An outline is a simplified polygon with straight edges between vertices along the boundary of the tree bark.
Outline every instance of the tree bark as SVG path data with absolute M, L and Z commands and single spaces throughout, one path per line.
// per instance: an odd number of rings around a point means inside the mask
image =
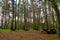
M 56 0 L 52 0 L 50 1 L 52 4 L 53 9 L 54 8 L 57 18 L 58 24 L 57 23 L 58 27 L 58 31 L 59 33 L 58 34 L 60 38 L 60 15 L 57 4 L 55 1 Z

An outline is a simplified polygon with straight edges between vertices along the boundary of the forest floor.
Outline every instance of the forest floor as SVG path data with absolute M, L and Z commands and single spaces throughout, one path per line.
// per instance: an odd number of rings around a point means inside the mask
M 57 36 L 57 34 L 45 34 L 41 33 L 38 31 L 26 31 L 22 32 L 0 32 L 0 40 L 55 40 L 54 36 L 55 38 Z

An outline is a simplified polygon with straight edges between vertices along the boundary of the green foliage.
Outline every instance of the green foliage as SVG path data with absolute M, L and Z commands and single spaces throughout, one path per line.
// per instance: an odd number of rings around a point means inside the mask
M 12 30 L 8 29 L 0 29 L 0 32 L 12 32 Z

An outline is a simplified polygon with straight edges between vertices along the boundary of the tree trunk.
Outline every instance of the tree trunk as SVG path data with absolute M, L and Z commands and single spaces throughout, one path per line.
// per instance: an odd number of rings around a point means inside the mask
M 14 24 L 15 24 L 14 21 L 14 16 L 15 18 L 14 13 L 14 9 L 15 11 L 14 6 L 14 0 L 12 0 L 12 10 L 13 18 L 12 19 L 11 30 L 15 31 L 16 28 Z
M 51 2 L 56 14 L 58 23 L 57 26 L 58 24 L 58 31 L 59 33 L 58 34 L 60 38 L 60 15 L 57 4 L 55 1 L 56 0 L 52 0 L 49 2 Z
M 46 0 L 44 0 L 44 11 L 45 15 L 44 13 L 45 17 L 45 25 L 46 27 L 44 29 L 48 30 L 48 25 L 47 16 L 46 5 Z

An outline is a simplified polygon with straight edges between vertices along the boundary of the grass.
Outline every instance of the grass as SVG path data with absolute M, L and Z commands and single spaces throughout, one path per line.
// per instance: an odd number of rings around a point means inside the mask
M 10 29 L 0 29 L 0 32 L 14 32 Z M 24 32 L 24 30 L 20 29 L 22 30 L 15 30 L 15 32 Z
M 20 29 L 22 30 L 15 30 L 15 32 L 24 32 L 24 30 Z
M 8 29 L 0 29 L 0 32 L 12 32 L 12 30 Z
M 57 35 L 51 37 L 55 40 L 60 40 L 60 37 Z

